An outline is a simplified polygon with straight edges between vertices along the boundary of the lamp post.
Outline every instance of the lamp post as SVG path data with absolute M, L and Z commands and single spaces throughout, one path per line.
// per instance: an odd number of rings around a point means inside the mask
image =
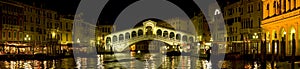
M 59 38 L 58 40 L 59 36 L 56 34 L 58 34 L 58 30 L 55 30 L 51 32 L 52 36 L 51 42 L 51 46 L 52 50 L 51 48 L 52 53 L 51 51 L 53 57 L 54 54 L 56 56 L 59 52 L 57 49 L 57 45 Z M 60 48 L 59 47 L 59 49 L 60 49 Z
M 30 42 L 31 39 L 28 34 L 24 37 L 24 40 L 29 42 L 29 45 L 31 45 Z M 34 50 L 32 49 L 34 49 L 32 45 L 31 50 L 32 50 L 32 54 L 34 54 Z
M 255 57 L 256 54 L 255 51 L 256 53 L 258 46 L 258 40 L 257 42 L 258 37 L 257 33 L 253 33 L 255 34 L 251 37 L 253 38 L 255 42 L 252 48 L 253 53 L 252 51 L 253 57 L 253 61 L 252 68 L 256 67 L 255 66 L 254 64 L 255 60 L 256 55 Z

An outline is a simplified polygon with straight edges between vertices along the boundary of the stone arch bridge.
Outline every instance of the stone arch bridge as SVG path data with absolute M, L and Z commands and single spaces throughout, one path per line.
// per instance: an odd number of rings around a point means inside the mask
M 156 22 L 152 21 L 153 20 L 150 20 L 143 22 L 143 26 L 134 28 L 121 31 L 112 33 L 112 34 L 107 35 L 104 37 L 105 45 L 105 49 L 108 50 L 112 50 L 115 52 L 120 52 L 122 51 L 130 45 L 144 40 L 156 40 L 161 41 L 170 45 L 187 44 L 195 41 L 196 35 L 194 35 L 178 31 L 170 29 L 157 26 L 156 27 Z

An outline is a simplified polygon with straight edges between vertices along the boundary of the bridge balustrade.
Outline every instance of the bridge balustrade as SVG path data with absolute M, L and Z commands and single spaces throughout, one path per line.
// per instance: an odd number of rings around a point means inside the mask
M 120 41 L 113 42 L 112 46 L 113 45 L 126 44 L 123 42 L 129 43 L 127 42 L 131 43 L 129 42 L 135 42 L 147 39 L 155 39 L 164 41 L 173 42 L 173 43 L 176 42 L 180 42 L 180 40 L 176 40 L 175 38 L 163 37 L 164 36 L 150 35 L 142 35 L 144 36 L 139 36 L 133 37 L 129 39 L 125 39 Z M 181 41 L 184 42 L 186 41 Z

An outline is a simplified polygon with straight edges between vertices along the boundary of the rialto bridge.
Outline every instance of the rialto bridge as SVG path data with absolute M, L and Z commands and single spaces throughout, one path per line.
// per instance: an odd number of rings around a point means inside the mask
M 176 45 L 187 44 L 195 41 L 196 35 L 194 35 L 178 31 L 171 29 L 166 28 L 157 26 L 157 22 L 156 22 L 149 20 L 144 22 L 143 21 L 143 26 L 137 27 L 130 29 L 125 30 L 117 32 L 115 32 L 105 36 L 105 49 L 108 50 L 112 50 L 115 52 L 119 52 L 123 51 L 132 44 L 142 41 L 147 40 L 155 40 L 160 41 L 166 43 L 170 45 Z

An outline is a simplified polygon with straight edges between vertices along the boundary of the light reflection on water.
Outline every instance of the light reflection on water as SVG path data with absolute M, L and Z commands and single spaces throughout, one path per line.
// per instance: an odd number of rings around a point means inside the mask
M 66 58 L 54 60 L 27 60 L 7 61 L 9 60 L 4 61 L 0 61 L 0 69 L 75 69 L 73 68 L 82 69 L 91 69 L 89 68 L 96 69 L 103 69 L 118 68 L 122 69 L 126 68 L 131 69 L 141 69 L 139 68 L 148 69 L 198 69 L 211 69 L 211 63 L 207 61 L 207 60 L 189 56 L 184 56 L 154 57 L 150 57 L 137 60 L 132 60 L 137 58 L 138 57 L 125 58 L 124 60 L 120 61 L 110 61 L 115 58 L 113 57 L 116 55 L 124 55 L 126 54 L 119 53 L 118 54 L 112 55 L 107 54 L 105 55 L 97 55 L 97 58 L 76 57 L 75 59 L 73 58 Z M 245 63 L 247 64 L 243 65 L 244 62 L 240 61 L 219 61 L 219 62 L 224 64 L 219 64 L 220 67 L 230 69 L 242 69 L 240 68 L 250 69 L 251 67 L 251 62 L 247 62 Z M 260 65 L 256 61 L 254 64 L 255 69 L 259 69 Z M 283 66 L 286 65 L 290 65 L 287 63 L 285 63 L 282 62 L 277 64 Z M 271 65 L 269 61 L 267 64 L 267 69 L 271 69 Z M 143 56 L 138 56 L 141 57 L 149 56 L 150 55 L 145 55 Z M 161 62 L 161 64 L 156 64 L 157 62 Z

